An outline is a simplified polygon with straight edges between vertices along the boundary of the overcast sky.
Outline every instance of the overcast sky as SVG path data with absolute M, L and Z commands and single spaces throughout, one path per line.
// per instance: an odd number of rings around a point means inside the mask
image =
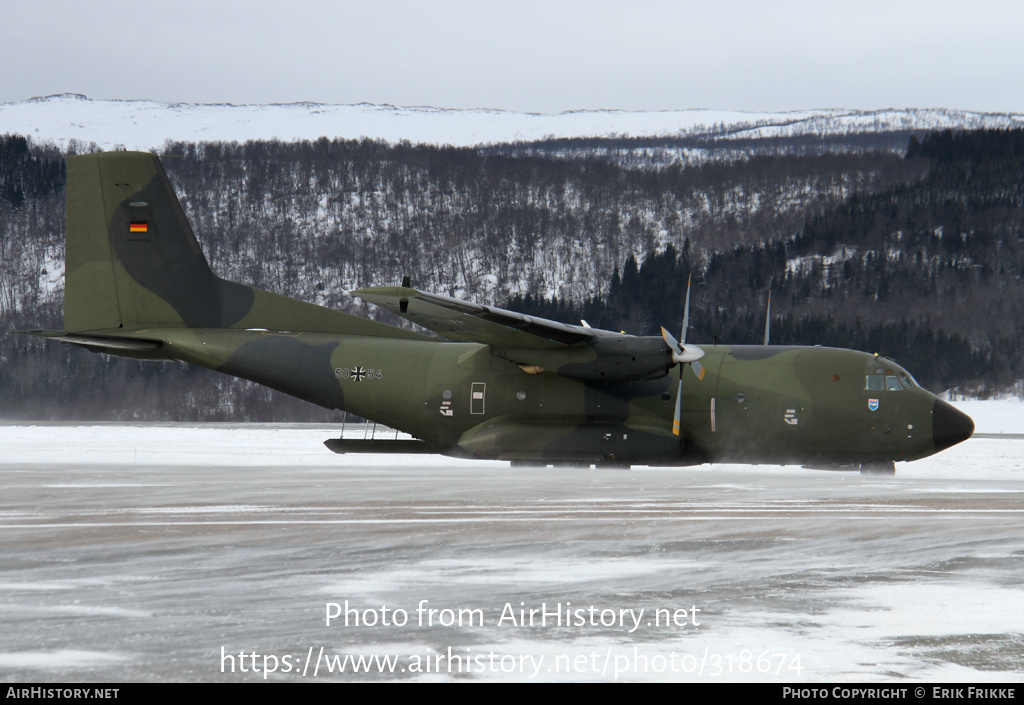
M 1017 0 L 856 0 L 683 0 L 516 0 L 512 1 L 290 0 L 278 3 L 261 0 L 30 0 L 5 0 L 0 20 L 0 58 L 4 67 L 0 103 L 71 91 L 99 99 L 150 99 L 168 102 L 236 103 L 311 102 L 348 104 L 362 102 L 553 113 L 577 109 L 667 109 L 708 108 L 757 111 L 826 108 L 940 107 L 1024 113 L 1024 3 Z

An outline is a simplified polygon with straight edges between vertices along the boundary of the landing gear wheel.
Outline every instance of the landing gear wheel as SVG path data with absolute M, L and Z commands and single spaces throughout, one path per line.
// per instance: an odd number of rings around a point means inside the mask
M 889 462 L 862 463 L 860 467 L 860 471 L 862 475 L 886 475 L 890 476 L 895 474 L 895 465 L 893 461 L 887 461 Z

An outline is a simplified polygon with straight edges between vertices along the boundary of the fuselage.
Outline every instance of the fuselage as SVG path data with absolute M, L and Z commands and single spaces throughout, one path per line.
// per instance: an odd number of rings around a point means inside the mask
M 527 372 L 519 365 L 494 355 L 486 345 L 302 333 L 191 330 L 175 357 L 266 384 L 323 406 L 345 410 L 411 434 L 436 451 L 457 456 L 511 460 L 673 465 L 707 462 L 784 463 L 829 467 L 920 459 L 970 436 L 974 429 L 970 419 L 916 384 L 907 372 L 887 358 L 851 350 L 817 347 L 709 345 L 697 371 L 691 365 L 675 366 L 655 380 L 605 382 L 583 381 L 544 371 Z M 682 392 L 680 437 L 672 434 L 673 413 L 678 389 Z

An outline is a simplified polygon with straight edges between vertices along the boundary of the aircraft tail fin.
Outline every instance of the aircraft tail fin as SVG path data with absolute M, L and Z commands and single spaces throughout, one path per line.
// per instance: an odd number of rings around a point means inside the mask
M 221 279 L 212 272 L 157 155 L 137 152 L 111 152 L 74 156 L 67 159 L 66 262 L 64 326 L 67 332 L 84 333 L 102 331 L 104 335 L 117 335 L 116 331 L 170 328 L 249 328 L 419 339 L 431 339 L 417 333 Z
M 69 157 L 67 167 L 65 330 L 74 331 L 152 327 L 218 327 L 223 324 L 220 280 L 212 273 L 157 156 L 143 153 L 113 152 Z

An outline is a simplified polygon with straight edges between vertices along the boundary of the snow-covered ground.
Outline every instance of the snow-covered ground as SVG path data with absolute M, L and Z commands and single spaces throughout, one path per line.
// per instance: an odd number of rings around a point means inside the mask
M 759 465 L 622 470 L 524 468 L 430 456 L 334 455 L 320 444 L 339 430 L 333 426 L 9 424 L 0 426 L 0 532 L 4 537 L 4 560 L 0 562 L 0 681 L 493 680 L 779 682 L 952 681 L 980 683 L 1016 679 L 1024 665 L 1024 584 L 1019 558 L 1024 552 L 1024 440 L 975 438 L 929 458 L 898 466 L 895 478 Z M 1024 432 L 1020 401 L 956 402 L 975 419 L 979 433 Z M 523 624 L 521 610 L 571 608 L 582 621 Z M 356 610 L 363 622 L 325 621 L 332 604 Z M 392 617 L 405 611 L 407 624 L 381 623 L 385 608 Z M 458 610 L 473 610 L 473 621 L 457 625 Z
M 1014 399 L 1006 400 L 970 400 L 952 401 L 953 405 L 968 415 L 974 420 L 976 433 L 1024 434 L 1024 400 Z
M 64 94 L 0 105 L 0 133 L 24 134 L 39 142 L 66 146 L 74 139 L 85 148 L 94 143 L 101 149 L 159 150 L 166 141 L 314 140 L 320 137 L 354 139 L 365 137 L 389 141 L 466 146 L 566 137 L 712 135 L 727 139 L 916 129 L 975 128 L 1007 128 L 1024 126 L 1024 115 L 931 109 L 883 110 L 824 110 L 760 113 L 700 109 L 676 111 L 636 111 L 586 110 L 550 115 L 492 110 L 468 110 L 364 104 L 352 105 L 329 105 L 309 103 L 254 105 L 160 103 L 151 101 L 92 100 L 80 95 Z

